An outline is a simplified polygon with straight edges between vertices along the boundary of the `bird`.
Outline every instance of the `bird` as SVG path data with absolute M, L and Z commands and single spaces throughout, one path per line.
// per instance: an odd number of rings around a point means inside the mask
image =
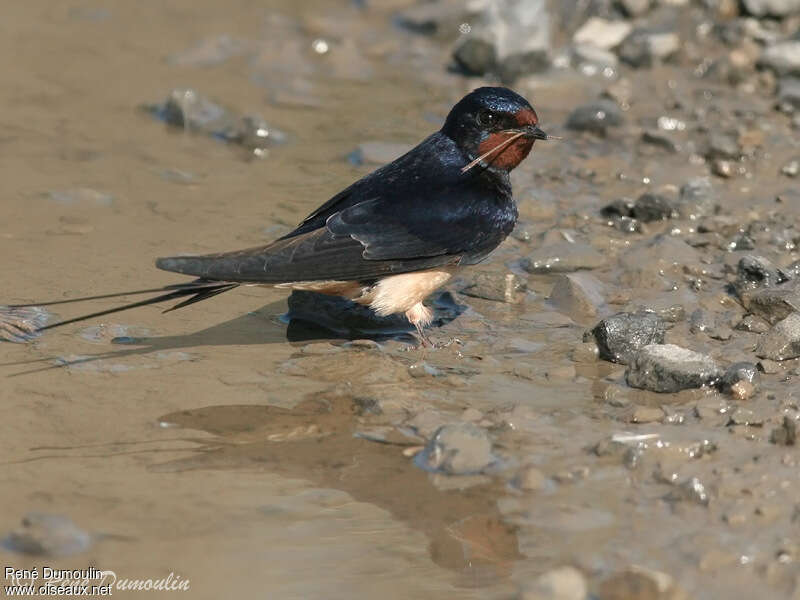
M 528 156 L 536 140 L 555 139 L 540 128 L 538 115 L 529 102 L 519 94 L 505 87 L 479 87 L 466 95 L 452 107 L 441 128 L 402 156 L 356 181 L 313 211 L 291 232 L 268 244 L 241 250 L 194 256 L 179 255 L 156 259 L 156 268 L 197 278 L 191 281 L 163 287 L 30 304 L 11 305 L 12 309 L 94 300 L 140 294 L 158 294 L 150 298 L 41 326 L 37 332 L 142 306 L 176 299 L 181 301 L 163 312 L 176 310 L 242 286 L 262 285 L 340 296 L 371 308 L 379 317 L 403 313 L 416 330 L 423 346 L 432 345 L 424 330 L 433 320 L 433 312 L 423 301 L 465 267 L 483 261 L 511 233 L 519 216 L 508 174 Z

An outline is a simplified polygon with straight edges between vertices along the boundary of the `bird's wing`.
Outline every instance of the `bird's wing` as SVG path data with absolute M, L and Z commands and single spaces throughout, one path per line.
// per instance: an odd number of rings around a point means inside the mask
M 513 226 L 514 217 L 496 209 L 491 202 L 479 202 L 459 194 L 459 190 L 449 190 L 443 197 L 437 198 L 425 194 L 400 202 L 390 202 L 379 198 L 351 206 L 330 216 L 324 227 L 277 241 L 269 245 L 233 252 L 193 257 L 173 257 L 157 259 L 157 266 L 162 269 L 208 279 L 233 282 L 272 283 L 321 280 L 369 280 L 387 275 L 415 271 L 458 262 L 464 257 L 485 254 L 499 244 Z

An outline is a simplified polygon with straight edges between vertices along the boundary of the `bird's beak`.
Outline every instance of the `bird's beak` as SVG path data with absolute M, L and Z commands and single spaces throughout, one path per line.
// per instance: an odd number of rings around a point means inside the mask
M 542 140 L 547 140 L 551 138 L 541 129 L 540 129 L 538 125 L 526 125 L 522 130 L 527 138 Z

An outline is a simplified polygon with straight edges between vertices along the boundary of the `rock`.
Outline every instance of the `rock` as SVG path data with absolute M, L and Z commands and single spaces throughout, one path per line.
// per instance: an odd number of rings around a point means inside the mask
M 720 315 L 713 314 L 703 309 L 697 309 L 689 317 L 690 331 L 694 333 L 702 332 L 712 339 L 723 340 L 728 340 L 732 335 L 732 330 L 727 324 L 725 319 Z
M 92 534 L 81 529 L 68 517 L 63 515 L 35 512 L 31 512 L 24 517 L 20 527 L 11 532 L 0 542 L 0 546 L 14 552 L 31 555 L 57 557 L 66 556 L 87 551 L 94 541 Z
M 782 372 L 782 367 L 780 363 L 772 360 L 765 359 L 758 362 L 757 366 L 760 371 L 766 374 L 776 374 Z
M 442 426 L 437 430 L 421 452 L 416 456 L 414 461 L 416 465 L 426 470 L 444 473 L 450 475 L 463 475 L 480 473 L 492 464 L 495 460 L 492 454 L 492 444 L 486 431 L 482 428 L 470 423 L 457 423 Z
M 745 331 L 753 333 L 763 333 L 769 329 L 769 325 L 762 319 L 753 315 L 745 315 L 736 326 L 735 329 L 742 331 Z
M 781 174 L 792 178 L 797 177 L 798 174 L 800 174 L 800 160 L 793 159 L 781 168 Z
M 800 0 L 742 0 L 742 4 L 748 13 L 756 17 L 785 17 L 793 14 L 800 13 Z
M 747 381 L 739 381 L 732 385 L 730 391 L 733 398 L 740 401 L 748 400 L 755 392 L 755 386 L 751 383 Z
M 258 116 L 246 115 L 240 116 L 191 89 L 174 89 L 164 103 L 147 105 L 143 107 L 154 116 L 170 125 L 189 131 L 199 132 L 217 139 L 242 145 L 260 156 L 271 146 L 285 142 L 287 137 L 281 130 L 271 127 Z
M 733 178 L 736 174 L 736 170 L 732 162 L 727 160 L 717 159 L 711 163 L 711 170 L 713 174 L 723 178 Z
M 797 440 L 797 422 L 792 418 L 787 415 L 783 419 L 781 426 L 772 430 L 770 437 L 770 441 L 775 444 L 781 445 L 792 446 L 796 444 Z
M 738 142 L 733 136 L 726 134 L 715 132 L 709 137 L 708 147 L 706 154 L 706 158 L 710 160 L 717 159 L 736 159 L 741 155 L 741 151 Z
M 680 38 L 675 32 L 661 32 L 644 29 L 637 29 L 627 36 L 618 49 L 619 56 L 622 61 L 635 68 L 651 67 L 657 61 L 667 59 L 680 48 Z
M 633 18 L 640 17 L 649 11 L 651 6 L 651 0 L 618 0 L 618 4 L 626 16 Z
M 759 358 L 780 361 L 800 357 L 800 313 L 795 312 L 776 324 L 768 331 L 761 334 L 755 353 Z
M 773 70 L 779 76 L 800 76 L 800 40 L 790 40 L 773 44 L 765 48 L 759 60 L 759 66 Z
M 751 313 L 764 319 L 772 325 L 786 318 L 795 311 L 800 311 L 800 285 L 786 285 L 757 290 L 746 295 L 742 302 Z
M 583 269 L 593 269 L 604 266 L 606 262 L 605 258 L 591 246 L 581 243 L 560 242 L 535 250 L 527 257 L 520 261 L 520 266 L 529 273 L 554 273 L 571 272 Z
M 644 406 L 637 406 L 631 417 L 631 422 L 642 424 L 656 422 L 661 422 L 665 416 L 664 410 L 658 407 Z
M 612 21 L 598 17 L 591 17 L 577 30 L 573 36 L 573 42 L 580 45 L 587 44 L 606 50 L 612 49 L 619 45 L 632 31 L 632 26 L 629 22 L 622 20 Z
M 353 152 L 348 155 L 348 160 L 353 164 L 357 166 L 364 164 L 385 164 L 392 161 L 411 150 L 412 146 L 407 144 L 377 141 L 362 142 Z
M 737 264 L 737 277 L 733 287 L 748 309 L 748 303 L 749 293 L 755 290 L 777 286 L 789 280 L 789 276 L 768 259 L 759 255 L 748 254 L 742 257 Z
M 725 393 L 730 393 L 734 385 L 740 382 L 744 382 L 750 384 L 754 384 L 758 382 L 760 376 L 757 368 L 755 364 L 747 362 L 738 362 L 729 366 L 725 371 L 720 381 L 720 390 Z
M 485 40 L 478 38 L 467 38 L 454 50 L 453 57 L 457 65 L 466 75 L 477 76 L 482 76 L 488 73 L 495 71 L 497 67 L 497 59 L 495 46 L 491 43 Z
M 685 219 L 695 219 L 699 217 L 704 217 L 713 214 L 717 203 L 717 195 L 709 177 L 696 177 L 683 184 L 677 204 L 677 210 L 681 217 Z
M 497 73 L 505 83 L 511 83 L 520 75 L 540 71 L 549 66 L 550 35 L 550 18 L 546 0 L 498 0 L 480 3 L 481 9 L 472 21 L 470 32 L 454 53 L 455 61 L 463 68 L 467 68 L 474 74 Z
M 602 582 L 599 587 L 598 596 L 599 600 L 685 600 L 686 597 L 676 585 L 673 578 L 667 574 L 637 566 L 632 566 L 613 575 Z
M 610 101 L 600 100 L 593 103 L 581 106 L 573 110 L 568 117 L 566 127 L 575 130 L 592 132 L 600 135 L 604 135 L 609 127 L 616 127 L 622 124 L 623 120 L 622 113 L 618 106 Z
M 572 316 L 596 316 L 599 309 L 605 305 L 604 292 L 604 285 L 589 273 L 571 273 L 558 276 L 550 295 L 549 302 L 559 311 Z
M 527 288 L 525 280 L 512 273 L 505 273 L 481 272 L 472 276 L 470 281 L 459 292 L 467 296 L 500 302 L 516 304 L 523 301 Z
M 657 194 L 645 193 L 636 200 L 632 209 L 632 217 L 644 222 L 648 222 L 666 220 L 677 216 L 677 211 L 673 203 L 669 198 Z
M 585 578 L 581 572 L 572 567 L 561 567 L 546 572 L 538 577 L 533 583 L 523 587 L 519 596 L 519 600 L 585 600 L 588 596 L 588 586 Z
M 574 66 L 580 69 L 585 73 L 591 75 L 591 68 L 595 71 L 609 67 L 613 68 L 617 66 L 618 62 L 617 56 L 613 52 L 588 44 L 579 44 L 572 47 L 572 61 Z
M 658 130 L 644 130 L 641 139 L 643 143 L 657 147 L 671 153 L 677 153 L 680 149 L 678 145 L 669 135 Z
M 717 384 L 723 373 L 710 357 L 672 344 L 649 344 L 636 353 L 625 374 L 627 383 L 632 387 L 663 393 L 671 393 L 686 389 L 698 388 Z
M 463 21 L 464 15 L 464 7 L 462 2 L 449 0 L 445 1 L 419 3 L 406 7 L 396 13 L 394 17 L 394 23 L 412 32 L 427 35 L 434 35 L 440 33 L 446 33 L 450 29 L 455 31 L 459 23 Z
M 535 491 L 543 489 L 547 485 L 548 479 L 540 470 L 532 466 L 527 466 L 521 471 L 515 479 L 515 484 L 519 489 L 527 491 Z
M 796 77 L 785 77 L 780 79 L 778 85 L 778 89 L 776 105 L 779 110 L 788 114 L 800 112 L 800 78 Z
M 628 364 L 639 350 L 651 344 L 660 344 L 664 342 L 666 328 L 662 319 L 653 313 L 618 313 L 599 322 L 591 331 L 596 341 L 600 357 L 609 361 L 624 364 Z

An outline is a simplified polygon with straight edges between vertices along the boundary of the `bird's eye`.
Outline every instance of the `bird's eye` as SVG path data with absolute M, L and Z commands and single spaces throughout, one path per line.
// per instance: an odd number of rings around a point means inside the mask
M 477 116 L 477 120 L 478 124 L 485 127 L 494 125 L 496 119 L 495 114 L 488 110 L 484 109 L 479 112 Z

